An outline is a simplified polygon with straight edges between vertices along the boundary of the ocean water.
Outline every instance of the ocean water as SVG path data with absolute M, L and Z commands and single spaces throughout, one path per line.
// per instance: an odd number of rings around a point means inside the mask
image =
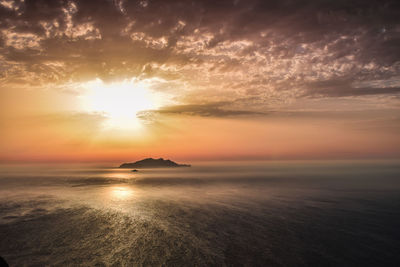
M 237 266 L 400 266 L 400 161 L 267 161 L 263 162 L 194 163 L 192 168 L 160 169 L 145 169 L 135 173 L 127 169 L 114 168 L 110 165 L 1 165 L 0 170 L 0 255 L 12 266 Z

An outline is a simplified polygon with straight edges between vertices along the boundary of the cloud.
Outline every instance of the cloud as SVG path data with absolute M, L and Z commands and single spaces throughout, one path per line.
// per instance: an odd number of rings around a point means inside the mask
M 35 86 L 92 80 L 98 78 L 108 81 L 136 77 L 169 79 L 182 86 L 166 89 L 183 105 L 167 112 L 201 114 L 232 115 L 240 109 L 230 110 L 213 105 L 206 104 L 210 111 L 206 111 L 203 106 L 197 106 L 200 98 L 204 103 L 229 101 L 252 96 L 258 97 L 257 105 L 267 111 L 272 106 L 283 106 L 304 96 L 329 97 L 377 95 L 391 95 L 399 93 L 398 86 L 385 87 L 357 86 L 353 84 L 376 80 L 393 80 L 400 71 L 400 24 L 398 20 L 400 7 L 396 1 L 348 1 L 260 0 L 238 1 L 186 1 L 182 0 L 122 1 L 46 0 L 42 1 L 26 0 L 22 1 L 2 1 L 0 7 L 1 22 L 0 61 L 8 69 L 0 78 L 2 83 L 12 83 L 27 84 Z M 250 110 L 252 105 L 239 110 Z
M 306 86 L 306 90 L 304 96 L 311 96 L 315 97 L 317 96 L 340 97 L 353 96 L 376 95 L 392 95 L 400 93 L 400 84 L 397 79 L 385 81 L 386 80 L 371 81 L 367 81 L 355 83 L 350 80 L 333 80 L 321 81 L 310 83 Z
M 169 115 L 187 115 L 191 116 L 212 117 L 225 117 L 248 116 L 255 116 L 266 115 L 266 113 L 256 111 L 246 110 L 236 110 L 228 107 L 233 103 L 223 102 L 217 102 L 219 103 L 196 104 L 181 105 L 167 106 L 156 110 L 152 110 L 144 111 L 137 115 L 142 119 L 149 120 L 154 114 Z

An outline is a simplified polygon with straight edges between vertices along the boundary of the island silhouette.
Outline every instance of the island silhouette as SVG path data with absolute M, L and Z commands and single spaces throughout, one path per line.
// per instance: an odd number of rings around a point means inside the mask
M 152 158 L 147 158 L 145 159 L 130 163 L 124 163 L 119 166 L 119 168 L 159 168 L 180 167 L 191 167 L 191 165 L 187 164 L 179 164 L 168 159 L 164 160 L 163 158 L 154 159 Z

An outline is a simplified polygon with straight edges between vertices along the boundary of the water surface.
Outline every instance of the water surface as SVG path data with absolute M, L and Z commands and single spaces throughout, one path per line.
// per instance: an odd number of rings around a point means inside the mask
M 79 165 L 2 165 L 0 169 L 0 254 L 13 266 L 35 265 L 130 266 L 136 265 L 205 266 L 399 266 L 400 228 L 400 165 L 398 161 L 284 161 L 278 162 L 258 162 L 198 163 L 190 168 L 160 169 L 147 169 L 134 173 L 127 169 L 118 169 L 111 166 Z

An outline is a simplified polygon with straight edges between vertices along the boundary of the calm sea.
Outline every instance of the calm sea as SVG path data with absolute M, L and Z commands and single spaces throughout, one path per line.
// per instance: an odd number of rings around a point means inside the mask
M 266 266 L 400 266 L 400 161 L 289 161 L 273 162 L 262 162 L 194 163 L 192 168 L 158 169 L 145 169 L 138 172 L 101 165 L 0 165 L 0 255 L 12 266 Z

